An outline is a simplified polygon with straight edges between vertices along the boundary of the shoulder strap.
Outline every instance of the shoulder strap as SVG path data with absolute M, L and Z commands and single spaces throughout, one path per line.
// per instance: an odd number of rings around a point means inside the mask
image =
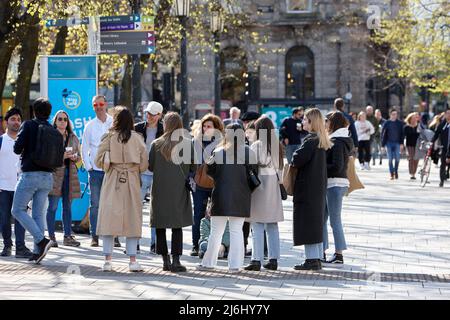
M 1 150 L 3 138 L 3 135 L 1 135 L 0 138 L 0 150 Z

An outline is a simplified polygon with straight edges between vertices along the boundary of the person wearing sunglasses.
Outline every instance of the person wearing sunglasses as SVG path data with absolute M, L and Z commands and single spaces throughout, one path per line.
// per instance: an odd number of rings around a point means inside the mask
M 143 136 L 146 146 L 147 154 L 149 154 L 151 149 L 152 142 L 156 139 L 162 136 L 164 132 L 163 124 L 161 121 L 163 110 L 163 106 L 159 103 L 155 101 L 151 101 L 147 106 L 144 111 L 145 115 L 145 121 L 135 124 L 135 131 L 139 133 Z M 141 190 L 141 200 L 144 201 L 147 193 L 149 189 L 151 190 L 153 179 L 153 173 L 148 170 L 141 174 L 141 178 L 142 183 Z M 150 254 L 156 254 L 156 229 L 151 227 L 151 239 Z M 139 251 L 139 244 L 138 246 L 138 253 Z
M 47 214 L 47 225 L 49 237 L 53 242 L 52 247 L 58 247 L 55 235 L 55 216 L 60 198 L 62 198 L 62 208 L 63 206 L 62 216 L 64 235 L 63 246 L 69 246 L 76 247 L 80 246 L 80 242 L 76 241 L 71 232 L 72 217 L 71 206 L 72 200 L 81 196 L 80 185 L 76 163 L 80 159 L 79 154 L 79 140 L 73 132 L 72 126 L 68 115 L 64 110 L 59 110 L 54 116 L 52 125 L 63 135 L 65 148 L 64 159 L 64 165 L 56 169 L 53 173 L 53 188 L 48 197 L 49 203 Z
M 93 96 L 92 102 L 96 117 L 86 124 L 82 140 L 82 158 L 84 166 L 89 176 L 90 200 L 90 231 L 92 239 L 91 243 L 91 247 L 99 247 L 98 237 L 96 233 L 100 194 L 105 171 L 95 165 L 95 160 L 101 140 L 101 137 L 108 132 L 113 123 L 113 119 L 107 112 L 107 104 L 105 96 Z M 116 239 L 116 244 L 117 246 L 118 239 Z

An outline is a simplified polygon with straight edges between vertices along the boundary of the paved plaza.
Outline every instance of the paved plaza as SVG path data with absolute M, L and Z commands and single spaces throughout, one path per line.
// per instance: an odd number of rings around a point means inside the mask
M 114 248 L 114 273 L 101 273 L 102 262 L 101 248 L 89 248 L 90 240 L 87 235 L 77 235 L 82 244 L 79 248 L 64 247 L 52 248 L 46 259 L 38 266 L 13 257 L 0 259 L 0 299 L 211 299 L 215 300 L 226 299 L 384 299 L 450 299 L 450 186 L 438 189 L 438 169 L 432 167 L 431 183 L 422 189 L 417 181 L 410 181 L 407 172 L 407 162 L 402 160 L 399 181 L 388 181 L 387 163 L 373 167 L 371 171 L 358 171 L 366 189 L 356 191 L 345 199 L 343 211 L 344 229 L 349 249 L 344 252 L 345 265 L 327 267 L 318 272 L 295 271 L 292 267 L 304 259 L 303 247 L 292 247 L 292 198 L 284 202 L 285 221 L 280 224 L 281 256 L 279 271 L 243 272 L 236 274 L 228 274 L 225 261 L 219 261 L 220 268 L 213 272 L 198 272 L 194 267 L 201 261 L 196 257 L 190 257 L 191 241 L 191 228 L 184 228 L 184 255 L 181 260 L 188 268 L 188 272 L 177 274 L 162 271 L 161 257 L 149 254 L 149 217 L 147 204 L 144 219 L 144 238 L 141 242 L 142 254 L 137 258 L 146 270 L 142 273 L 134 274 L 128 273 L 128 258 L 123 255 L 124 248 Z M 330 229 L 331 248 L 333 248 L 332 238 Z M 63 239 L 60 232 L 56 239 Z

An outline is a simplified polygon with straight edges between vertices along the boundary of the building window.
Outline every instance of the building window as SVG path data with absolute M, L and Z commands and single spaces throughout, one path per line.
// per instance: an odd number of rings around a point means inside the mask
M 287 12 L 290 13 L 296 13 L 311 12 L 312 10 L 312 0 L 286 0 L 287 6 Z
M 246 52 L 240 48 L 236 47 L 227 47 L 220 52 L 221 65 L 220 77 L 221 81 L 221 99 L 230 100 L 235 105 L 237 105 L 243 101 L 245 101 L 247 97 L 246 93 L 247 91 L 246 85 L 248 78 L 247 59 Z
M 286 59 L 285 77 L 286 85 L 286 97 L 296 99 L 309 99 L 315 97 L 314 88 L 314 84 L 315 80 L 314 75 L 314 56 L 310 49 L 305 46 L 297 46 L 292 48 L 287 52 Z

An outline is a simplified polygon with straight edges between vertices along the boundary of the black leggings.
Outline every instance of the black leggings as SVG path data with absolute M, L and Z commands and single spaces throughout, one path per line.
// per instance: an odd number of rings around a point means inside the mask
M 171 255 L 182 255 L 183 247 L 183 234 L 181 228 L 172 229 L 171 248 Z M 160 229 L 156 228 L 156 250 L 157 254 L 164 255 L 168 255 L 168 250 L 166 236 L 166 229 Z
M 358 158 L 360 163 L 362 164 L 366 162 L 369 163 L 371 159 L 371 144 L 370 140 L 366 141 L 359 141 L 358 144 Z

